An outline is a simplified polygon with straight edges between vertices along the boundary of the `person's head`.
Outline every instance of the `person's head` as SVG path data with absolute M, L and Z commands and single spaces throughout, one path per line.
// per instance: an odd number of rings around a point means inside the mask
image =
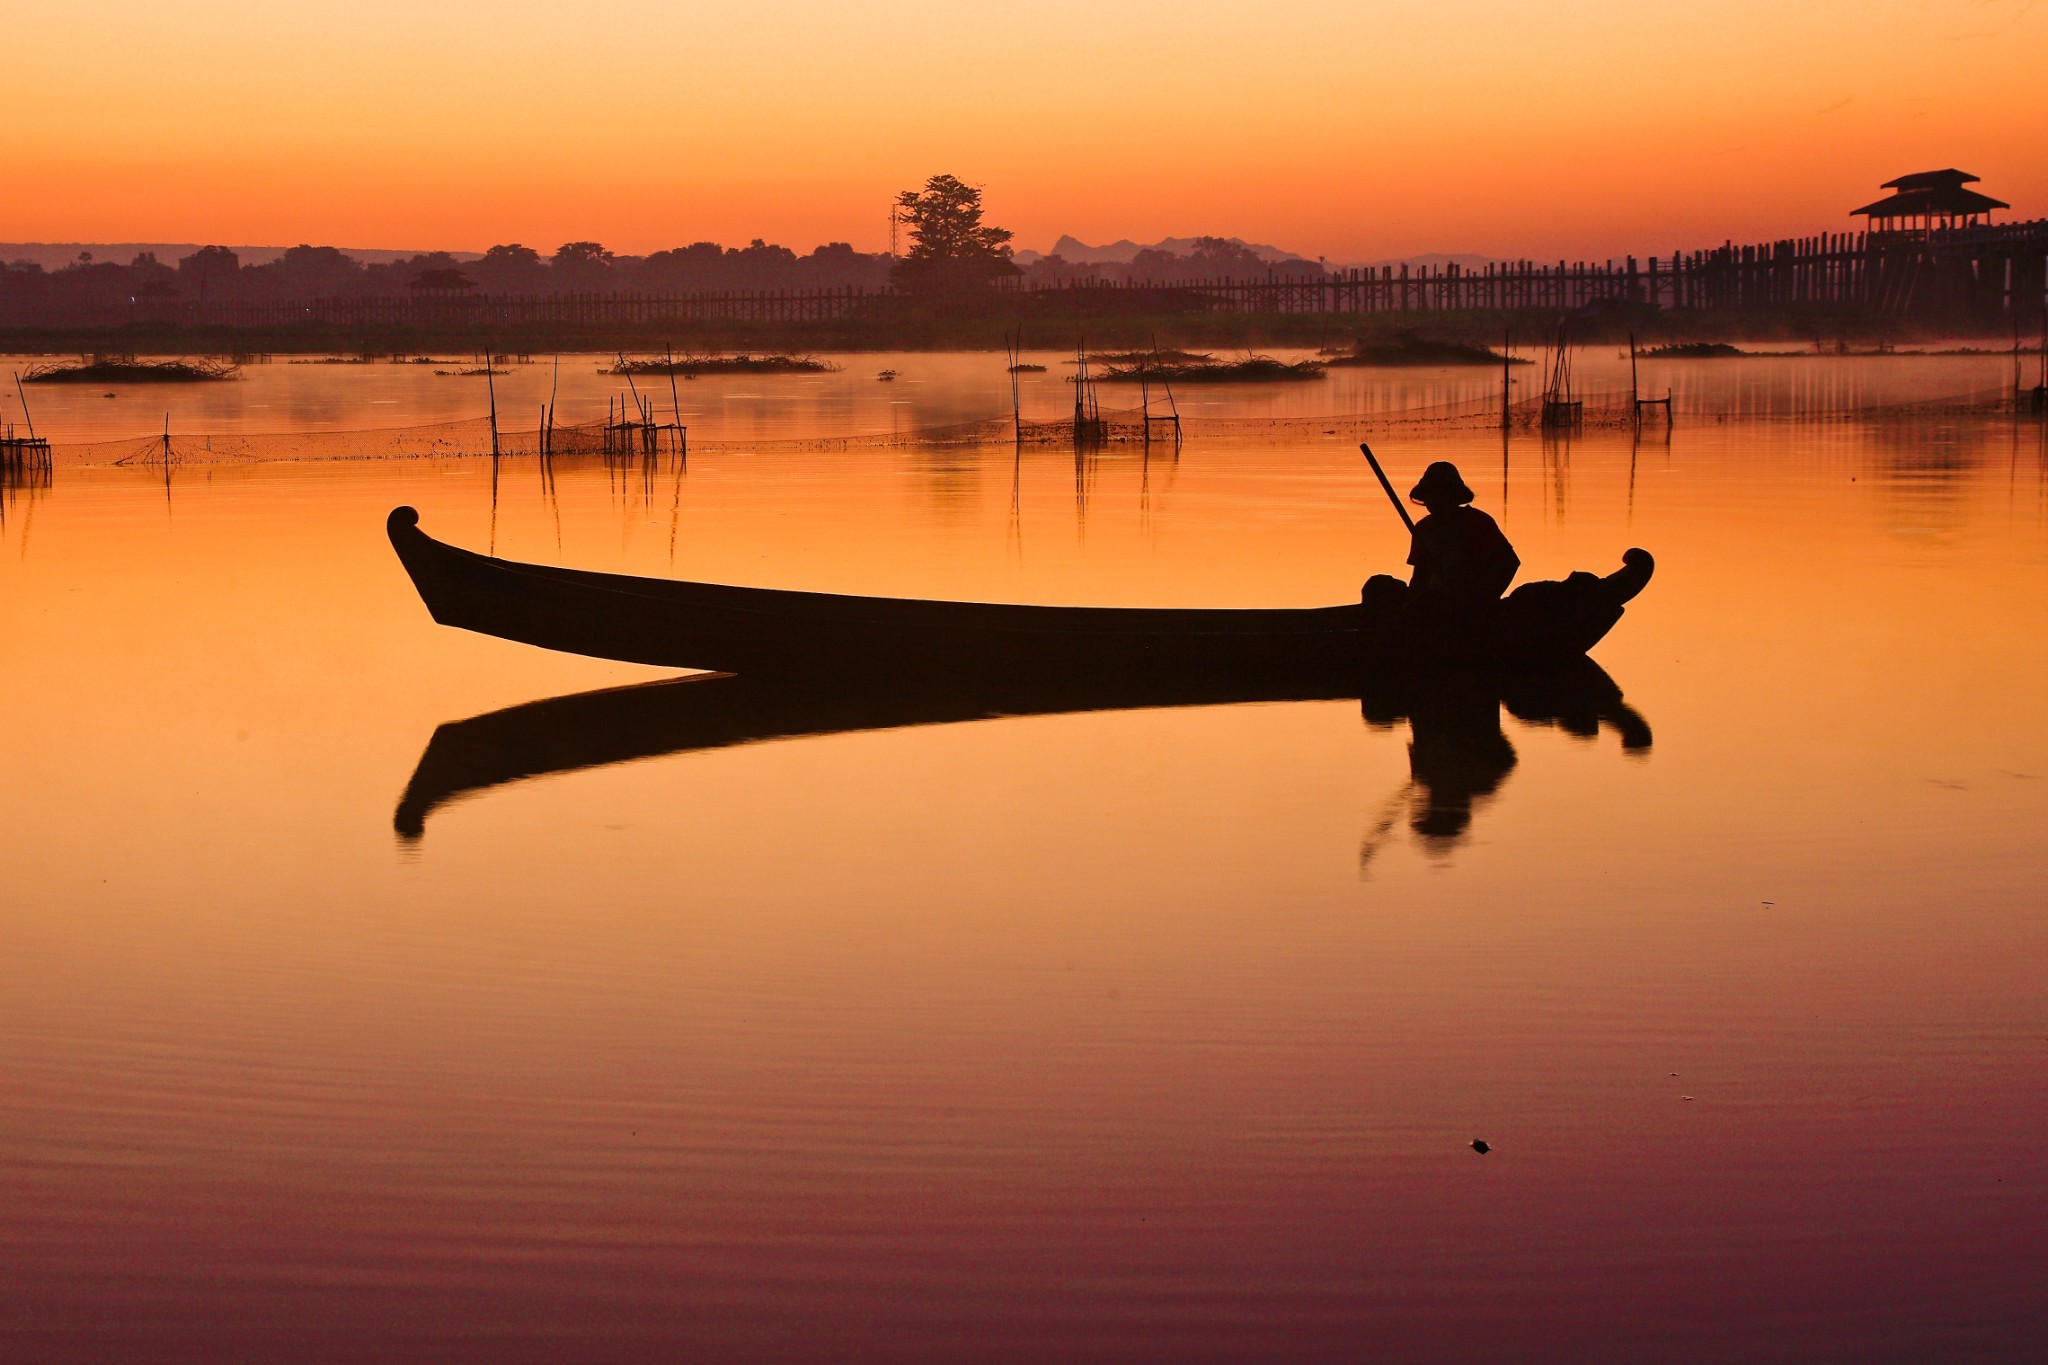
M 1465 483 L 1456 466 L 1452 462 L 1439 461 L 1431 463 L 1409 494 L 1410 500 L 1421 504 L 1432 512 L 1438 512 L 1469 504 L 1475 499 L 1475 494 Z

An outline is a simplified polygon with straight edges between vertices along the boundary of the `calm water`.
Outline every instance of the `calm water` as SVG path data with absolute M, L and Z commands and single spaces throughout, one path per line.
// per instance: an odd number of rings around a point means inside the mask
M 0 1360 L 114 1360 L 2014 1360 L 2048 1327 L 2048 860 L 2047 438 L 2039 422 L 1847 413 L 2005 383 L 1997 358 L 1780 359 L 1646 372 L 1680 399 L 1676 431 L 1536 439 L 1420 423 L 1375 441 L 1397 480 L 1455 458 L 1539 578 L 1615 566 L 1630 543 L 1656 551 L 1659 576 L 1595 656 L 1627 703 L 1438 707 L 1428 696 L 1170 707 L 907 726 L 888 713 L 820 734 L 804 714 L 724 726 L 718 680 L 493 716 L 502 709 L 666 676 L 433 627 L 382 539 L 383 513 L 404 501 L 442 538 L 544 562 L 828 590 L 1062 602 L 1250 605 L 1339 602 L 1404 554 L 1404 537 L 1351 443 L 1318 435 L 1199 434 L 1180 454 L 899 447 L 804 452 L 778 441 L 979 419 L 1008 409 L 998 357 L 860 357 L 818 379 L 697 380 L 678 400 L 709 448 L 681 476 L 511 462 L 464 460 L 107 467 L 72 461 L 0 503 L 0 711 L 9 719 L 0 806 Z M 277 365 L 207 391 L 31 394 L 40 426 L 71 442 L 150 432 L 344 429 L 474 417 L 477 383 L 398 368 Z M 1346 373 L 1305 389 L 1182 395 L 1192 416 L 1294 417 L 1487 403 L 1492 375 Z M 598 415 L 616 384 L 581 357 L 562 382 Z M 1069 402 L 1057 368 L 1026 390 L 1038 412 Z M 1588 357 L 1589 388 L 1626 387 L 1626 362 Z M 499 399 L 534 406 L 539 366 Z

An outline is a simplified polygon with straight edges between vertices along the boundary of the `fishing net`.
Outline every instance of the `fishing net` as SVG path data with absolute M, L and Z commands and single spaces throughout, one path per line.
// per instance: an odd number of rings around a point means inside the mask
M 1404 431 L 1515 430 L 1621 430 L 1636 423 L 1665 421 L 1661 407 L 1638 408 L 1630 392 L 1585 394 L 1569 409 L 1535 396 L 1503 405 L 1498 395 L 1424 404 L 1393 403 L 1367 411 L 1333 414 L 1260 416 L 1173 415 L 1136 408 L 1099 408 L 1083 418 L 1035 419 L 1005 415 L 970 421 L 801 437 L 696 436 L 672 422 L 613 419 L 582 424 L 495 430 L 489 417 L 404 427 L 247 433 L 169 433 L 93 441 L 52 441 L 55 462 L 65 465 L 217 464 L 281 461 L 409 460 L 472 457 L 589 457 L 635 462 L 696 453 L 847 450 L 944 446 L 1131 446 L 1211 438 L 1241 443 L 1293 444 Z M 1861 403 L 1849 394 L 1833 405 L 1808 406 L 1769 396 L 1715 408 L 1675 404 L 1680 419 L 1909 422 L 2033 412 L 2025 394 L 2003 387 L 1915 400 Z

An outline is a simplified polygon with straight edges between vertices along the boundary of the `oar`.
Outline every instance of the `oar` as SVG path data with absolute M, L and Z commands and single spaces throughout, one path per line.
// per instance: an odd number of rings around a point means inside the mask
M 1412 535 L 1416 525 L 1368 444 L 1362 441 L 1359 448 L 1374 472 L 1405 526 Z

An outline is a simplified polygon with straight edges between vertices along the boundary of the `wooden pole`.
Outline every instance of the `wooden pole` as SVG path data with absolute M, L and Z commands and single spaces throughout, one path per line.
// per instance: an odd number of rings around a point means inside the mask
M 644 413 L 636 387 L 633 382 L 631 371 L 622 352 L 618 355 L 620 371 L 627 379 L 635 410 L 641 414 L 644 420 Z
M 35 439 L 35 431 L 32 418 L 25 396 L 18 370 L 14 374 L 14 380 L 18 395 L 23 411 L 30 439 Z
M 1014 444 L 1021 447 L 1022 438 L 1021 427 L 1021 381 L 1018 368 L 1021 364 L 1021 340 L 1022 330 L 1020 325 L 1014 340 L 1009 342 L 1007 349 L 1010 361 L 1009 372 L 1013 403 L 1013 430 Z
M 1359 448 L 1371 467 L 1407 530 L 1412 534 L 1415 528 L 1415 524 L 1381 465 L 1367 443 L 1361 442 Z
M 1511 347 L 1512 333 L 1510 327 L 1504 330 L 1503 345 L 1503 395 L 1501 424 L 1504 432 L 1510 429 L 1511 377 Z
M 677 451 L 679 459 L 686 459 L 685 433 L 681 418 L 672 349 L 672 345 L 665 343 L 668 374 L 672 395 L 672 409 L 676 426 Z
M 490 408 L 491 453 L 494 461 L 500 456 L 498 421 L 495 403 L 494 375 L 488 344 L 484 357 Z M 494 466 L 494 490 L 496 476 Z

